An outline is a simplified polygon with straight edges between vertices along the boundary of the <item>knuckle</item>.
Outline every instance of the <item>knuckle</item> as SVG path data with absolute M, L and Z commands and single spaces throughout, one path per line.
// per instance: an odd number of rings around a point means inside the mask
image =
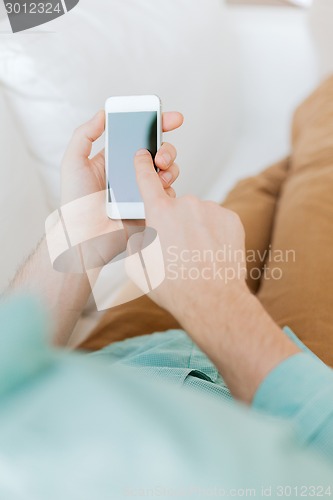
M 226 214 L 231 225 L 232 225 L 239 228 L 237 229 L 244 231 L 244 228 L 241 220 L 239 216 L 236 212 L 226 209 Z
M 230 219 L 230 221 L 231 221 L 236 224 L 240 224 L 241 223 L 239 215 L 235 212 L 230 210 L 227 211 L 229 212 L 227 212 Z
M 218 208 L 219 209 L 220 207 L 216 202 L 209 200 L 205 202 L 207 207 L 210 209 L 215 210 Z
M 174 163 L 173 167 L 174 177 L 176 178 L 178 177 L 180 173 L 180 169 L 178 165 L 179 164 Z
M 170 144 L 169 145 L 169 150 L 173 157 L 176 158 L 177 156 L 177 150 L 174 145 Z
M 168 196 L 170 196 L 172 198 L 176 198 L 176 194 L 175 190 L 171 187 L 169 188 L 168 188 L 167 192 Z
M 200 201 L 196 196 L 192 195 L 186 195 L 182 198 L 185 203 L 190 205 L 197 206 L 200 202 Z
M 73 132 L 72 137 L 73 140 L 78 139 L 84 135 L 85 130 L 84 125 L 79 125 L 81 126 L 76 127 Z
M 164 197 L 160 197 L 157 202 L 158 209 L 162 212 L 163 212 L 169 209 L 170 205 L 170 198 L 166 196 Z
M 163 143 L 161 147 L 162 152 L 165 151 L 166 151 L 171 155 L 173 159 L 176 159 L 177 155 L 177 151 L 175 147 L 175 146 L 170 143 Z
M 75 138 L 82 135 L 84 128 L 84 127 L 85 126 L 81 125 L 77 127 L 76 127 L 73 132 L 73 137 Z

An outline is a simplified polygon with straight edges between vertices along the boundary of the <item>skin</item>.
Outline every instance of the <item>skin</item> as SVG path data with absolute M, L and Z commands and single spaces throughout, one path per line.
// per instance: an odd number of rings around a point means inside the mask
M 168 248 L 179 249 L 180 254 L 185 249 L 194 249 L 202 254 L 208 249 L 218 256 L 219 249 L 229 248 L 225 261 L 213 260 L 181 262 L 189 268 L 196 267 L 201 278 L 189 281 L 182 279 L 168 279 L 168 275 L 161 285 L 149 295 L 153 300 L 172 314 L 197 344 L 215 364 L 235 397 L 246 403 L 251 402 L 259 386 L 271 371 L 287 358 L 300 352 L 299 348 L 290 340 L 268 315 L 259 302 L 250 292 L 245 282 L 246 273 L 244 261 L 245 249 L 245 233 L 239 217 L 234 213 L 213 202 L 201 201 L 192 195 L 172 200 L 163 191 L 154 172 L 152 158 L 148 151 L 140 150 L 135 159 L 137 181 L 145 204 L 146 216 L 146 225 L 157 230 L 164 255 L 167 255 Z M 234 276 L 227 280 L 203 278 L 215 267 L 234 269 Z M 144 247 L 144 233 L 131 236 L 128 247 L 132 246 L 135 252 Z M 140 286 L 133 272 L 131 277 Z
M 169 247 L 176 248 L 180 252 L 185 249 L 202 251 L 209 249 L 215 254 L 220 248 L 229 247 L 237 258 L 228 258 L 222 263 L 217 260 L 184 264 L 190 267 L 195 265 L 200 275 L 210 267 L 227 267 L 235 271 L 230 280 L 200 278 L 195 280 L 169 279 L 168 274 L 162 284 L 151 293 L 151 298 L 174 315 L 182 326 L 199 346 L 213 361 L 226 381 L 234 396 L 245 403 L 250 403 L 260 384 L 274 368 L 289 357 L 299 353 L 299 349 L 290 341 L 264 310 L 258 301 L 249 291 L 245 283 L 244 248 L 244 230 L 237 215 L 212 202 L 203 202 L 192 196 L 177 198 L 171 186 L 180 171 L 175 163 L 176 151 L 172 145 L 164 144 L 154 160 L 162 172 L 156 173 L 151 155 L 145 150 L 139 151 L 135 158 L 136 177 L 146 209 L 146 224 L 157 231 L 162 249 L 166 256 Z M 63 274 L 54 271 L 51 265 L 46 244 L 44 239 L 39 247 L 18 273 L 11 287 L 12 291 L 25 289 L 42 296 L 56 323 L 55 344 L 65 345 L 87 301 L 90 291 L 90 286 L 85 275 Z M 105 123 L 104 111 L 99 113 L 75 132 L 65 156 L 62 167 L 62 200 L 63 204 L 98 191 L 105 189 L 104 151 L 90 159 L 92 144 L 104 133 Z M 166 113 L 163 118 L 163 131 L 174 130 L 182 124 L 184 118 L 178 113 Z M 128 236 L 128 249 L 134 251 L 144 247 L 145 233 L 141 231 Z M 110 229 L 110 221 L 104 214 L 98 222 L 102 231 Z M 133 281 L 138 282 L 134 271 L 128 269 Z M 85 231 L 85 220 L 81 220 L 82 230 Z M 170 174 L 166 180 L 164 174 Z
M 53 321 L 54 329 L 52 333 L 53 342 L 57 346 L 66 346 L 70 336 L 86 304 L 91 292 L 91 286 L 86 275 L 80 274 L 59 273 L 52 268 L 45 237 L 35 251 L 17 273 L 9 288 L 9 292 L 17 291 L 31 293 L 41 298 Z M 93 142 L 103 134 L 105 129 L 105 111 L 100 111 L 90 120 L 75 130 L 63 159 L 61 170 L 61 196 L 62 206 L 72 201 L 105 189 L 106 184 L 105 173 L 104 150 L 90 159 Z M 176 149 L 170 144 L 164 143 L 156 155 L 155 162 L 161 171 L 156 175 L 167 197 L 175 197 L 175 192 L 171 186 L 179 174 L 179 168 L 175 162 L 176 156 Z M 183 117 L 179 112 L 163 113 L 162 127 L 165 133 L 176 129 L 182 125 Z M 92 224 L 99 227 L 99 233 L 103 234 L 112 229 L 115 223 L 108 218 L 103 204 L 97 218 L 93 219 Z M 90 237 L 86 219 L 82 217 L 77 223 L 86 234 L 86 240 Z M 116 253 L 112 251 L 104 260 L 111 259 Z M 130 225 L 132 229 L 135 221 L 131 221 Z M 137 221 L 137 225 L 141 226 L 141 222 Z

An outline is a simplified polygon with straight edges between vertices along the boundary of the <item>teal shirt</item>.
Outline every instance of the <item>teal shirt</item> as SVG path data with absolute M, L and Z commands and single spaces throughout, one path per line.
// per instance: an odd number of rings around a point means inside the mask
M 30 300 L 20 299 L 3 304 L 0 311 L 0 498 L 6 500 L 92 500 L 103 500 L 136 497 L 155 497 L 175 499 L 249 496 L 277 498 L 286 497 L 333 496 L 333 372 L 306 350 L 284 362 L 271 373 L 258 390 L 251 410 L 234 401 L 215 367 L 183 331 L 173 331 L 115 344 L 93 355 L 57 351 L 49 347 L 46 336 L 46 322 L 38 307 Z
M 296 336 L 287 326 L 284 330 L 287 336 L 299 346 L 303 352 L 290 358 L 273 370 L 259 388 L 253 402 L 253 408 L 273 416 L 287 419 L 293 426 L 295 433 L 302 444 L 313 446 L 333 460 L 333 371 L 321 362 Z M 166 332 L 143 336 L 115 343 L 93 354 L 94 358 L 103 359 L 112 365 L 135 367 L 139 369 L 151 379 L 161 378 L 183 386 L 191 388 L 230 403 L 232 399 L 230 392 L 215 366 L 183 330 L 171 330 Z

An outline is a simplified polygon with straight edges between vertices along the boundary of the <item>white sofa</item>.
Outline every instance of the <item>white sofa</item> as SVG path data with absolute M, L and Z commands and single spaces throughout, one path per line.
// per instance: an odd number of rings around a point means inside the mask
M 182 173 L 177 189 L 179 193 L 192 192 L 200 196 L 219 200 L 238 177 L 254 172 L 287 153 L 289 148 L 289 125 L 293 109 L 316 84 L 320 75 L 306 11 L 288 8 L 242 7 L 229 8 L 217 0 L 99 0 L 97 10 L 95 0 L 81 0 L 79 5 L 70 13 L 30 34 L 3 34 L 9 27 L 5 17 L 0 24 L 0 136 L 2 156 L 0 191 L 0 213 L 2 248 L 0 266 L 0 289 L 4 288 L 20 263 L 35 246 L 42 234 L 45 217 L 58 204 L 60 160 L 72 129 L 95 112 L 109 95 L 126 93 L 159 93 L 166 109 L 178 109 L 185 114 L 185 124 L 182 130 L 167 137 L 177 145 Z M 317 0 L 317 5 L 327 3 L 332 0 Z M 321 14 L 316 10 L 316 20 Z

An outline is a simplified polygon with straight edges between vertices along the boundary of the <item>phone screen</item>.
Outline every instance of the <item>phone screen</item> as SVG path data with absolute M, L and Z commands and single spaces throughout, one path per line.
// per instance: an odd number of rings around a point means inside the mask
M 143 202 L 136 181 L 134 166 L 134 158 L 136 151 L 143 148 L 149 150 L 154 159 L 157 152 L 157 139 L 158 135 L 157 126 L 157 111 L 150 111 L 146 112 L 130 112 L 108 113 L 108 172 L 109 202 L 126 203 L 134 203 Z M 115 199 L 111 198 L 110 186 L 112 190 Z

